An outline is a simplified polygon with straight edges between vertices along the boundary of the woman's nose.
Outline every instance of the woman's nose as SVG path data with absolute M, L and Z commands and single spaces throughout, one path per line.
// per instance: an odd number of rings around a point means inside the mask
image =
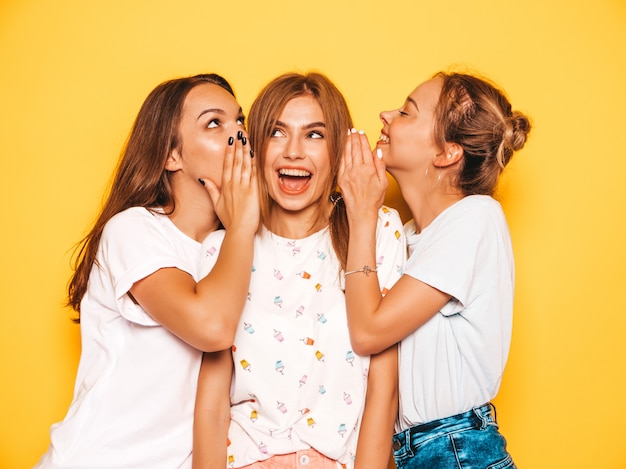
M 284 156 L 291 159 L 298 158 L 302 158 L 302 150 L 301 145 L 299 139 L 295 138 L 288 138 Z
M 382 122 L 382 123 L 386 125 L 390 123 L 391 119 L 391 111 L 382 111 L 381 113 L 380 111 L 379 117 Z

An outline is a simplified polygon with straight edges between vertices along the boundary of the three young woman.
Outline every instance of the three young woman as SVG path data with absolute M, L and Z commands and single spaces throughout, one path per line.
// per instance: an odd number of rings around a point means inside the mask
M 73 399 L 65 419 L 51 427 L 51 446 L 36 468 L 182 468 L 191 466 L 193 407 L 202 351 L 217 351 L 231 345 L 248 289 L 252 260 L 253 239 L 259 222 L 257 183 L 245 134 L 243 114 L 230 85 L 219 75 L 207 74 L 164 82 L 149 94 L 138 114 L 116 172 L 111 191 L 94 226 L 80 246 L 75 272 L 69 284 L 69 303 L 80 315 L 82 349 Z
M 338 89 L 323 74 L 284 74 L 271 81 L 260 93 L 250 109 L 249 132 L 258 166 L 262 228 L 255 240 L 253 267 L 249 295 L 232 348 L 218 360 L 208 355 L 203 363 L 197 395 L 194 467 L 242 467 L 259 469 L 277 467 L 307 467 L 325 468 L 352 467 L 367 392 L 366 418 L 374 431 L 361 433 L 360 449 L 373 455 L 363 467 L 377 467 L 376 457 L 385 468 L 389 460 L 396 401 L 395 388 L 373 385 L 368 390 L 368 382 L 389 382 L 384 375 L 396 376 L 396 351 L 394 347 L 370 360 L 369 355 L 356 353 L 350 342 L 345 307 L 344 278 L 360 274 L 345 271 L 348 235 L 348 227 L 343 201 L 335 194 L 338 171 L 347 133 L 352 123 L 346 103 Z M 372 247 L 377 259 L 372 265 L 378 272 L 376 286 L 378 292 L 389 290 L 401 274 L 406 253 L 400 218 L 393 209 L 376 207 L 374 215 L 375 238 Z
M 494 406 L 490 402 L 498 391 L 507 358 L 511 334 L 514 278 L 514 265 L 509 232 L 501 206 L 492 196 L 499 176 L 515 152 L 524 146 L 531 125 L 527 117 L 513 110 L 504 94 L 487 81 L 470 75 L 441 73 L 417 87 L 398 110 L 380 113 L 383 126 L 374 156 L 364 135 L 350 133 L 339 179 L 351 224 L 347 270 L 364 270 L 375 262 L 374 246 L 377 210 L 383 199 L 387 183 L 385 169 L 395 178 L 414 219 L 406 226 L 409 257 L 404 275 L 382 299 L 375 274 L 350 276 L 345 279 L 348 321 L 355 353 L 376 353 L 399 341 L 399 418 L 393 444 L 396 466 L 403 468 L 515 467 L 496 422 Z
M 502 93 L 484 80 L 461 74 L 439 74 L 413 91 L 400 110 L 380 114 L 384 124 L 375 158 L 364 135 L 350 132 L 342 159 L 347 130 L 353 126 L 344 100 L 334 85 L 321 75 L 287 74 L 269 83 L 252 106 L 250 132 L 259 166 L 262 229 L 253 242 L 259 219 L 257 181 L 243 127 L 243 117 L 229 85 L 217 75 L 205 75 L 163 83 L 150 94 L 137 117 L 108 199 L 95 226 L 84 241 L 69 292 L 70 303 L 80 314 L 83 345 L 74 398 L 64 421 L 52 427 L 50 448 L 37 467 L 187 467 L 190 463 L 191 417 L 201 350 L 212 352 L 232 346 L 232 350 L 204 355 L 196 404 L 194 466 L 261 468 L 311 463 L 312 467 L 352 466 L 355 454 L 357 467 L 385 467 L 395 411 L 396 358 L 394 344 L 400 341 L 399 366 L 400 415 L 393 446 L 398 467 L 514 467 L 490 404 L 498 389 L 509 349 L 514 272 L 510 238 L 501 206 L 491 197 L 501 170 L 524 144 L 531 125 L 526 117 L 514 111 Z M 408 233 L 410 259 L 403 277 L 404 240 L 396 211 L 381 207 L 387 185 L 385 168 L 393 175 L 413 216 Z M 338 176 L 346 205 L 334 192 Z

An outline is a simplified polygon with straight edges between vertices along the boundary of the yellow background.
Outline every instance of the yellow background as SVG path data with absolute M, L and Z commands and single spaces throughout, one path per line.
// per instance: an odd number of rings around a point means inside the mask
M 623 424 L 626 419 L 625 330 L 626 228 L 626 77 L 626 3 L 622 0 L 504 1 L 332 0 L 302 1 L 117 0 L 1 0 L 0 5 L 0 126 L 2 226 L 0 233 L 0 468 L 30 468 L 47 448 L 49 425 L 63 418 L 71 397 L 80 346 L 79 328 L 70 322 L 72 312 L 63 306 L 72 248 L 94 220 L 127 133 L 143 99 L 158 82 L 177 76 L 216 71 L 231 80 L 246 112 L 260 86 L 284 71 L 317 69 L 329 75 L 346 94 L 357 126 L 376 139 L 379 131 L 378 111 L 398 107 L 413 87 L 439 70 L 455 66 L 479 71 L 505 87 L 514 105 L 532 117 L 535 125 L 527 147 L 514 158 L 498 192 L 509 220 L 517 262 L 514 332 L 510 359 L 497 402 L 500 425 L 519 468 L 626 468 Z M 387 203 L 404 209 L 393 187 Z

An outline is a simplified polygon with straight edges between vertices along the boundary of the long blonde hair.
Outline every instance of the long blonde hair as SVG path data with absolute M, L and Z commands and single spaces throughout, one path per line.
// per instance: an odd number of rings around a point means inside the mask
M 249 134 L 253 151 L 259 159 L 259 167 L 263 167 L 268 140 L 286 104 L 296 97 L 309 95 L 314 97 L 322 108 L 327 130 L 327 141 L 332 176 L 326 188 L 326 193 L 333 204 L 333 209 L 328 220 L 333 247 L 344 269 L 346 263 L 349 231 L 345 206 L 337 191 L 337 177 L 347 132 L 352 126 L 352 121 L 346 101 L 336 86 L 323 74 L 313 72 L 305 74 L 289 73 L 279 76 L 266 85 L 252 104 L 249 115 Z M 263 176 L 263 171 L 258 171 L 261 209 L 261 220 L 267 226 L 273 203 L 269 196 L 266 182 Z M 324 216 L 325 211 L 320 211 L 318 216 Z

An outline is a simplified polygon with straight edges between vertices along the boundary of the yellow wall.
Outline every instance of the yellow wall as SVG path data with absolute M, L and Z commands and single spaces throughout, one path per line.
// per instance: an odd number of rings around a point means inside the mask
M 626 468 L 623 422 L 626 418 L 625 330 L 626 229 L 626 54 L 626 5 L 623 0 L 437 1 L 396 0 L 238 1 L 176 0 L 110 1 L 54 0 L 1 0 L 0 7 L 0 126 L 2 226 L 0 233 L 0 468 L 30 468 L 47 447 L 49 426 L 63 417 L 71 397 L 81 340 L 63 304 L 71 249 L 94 219 L 127 132 L 143 99 L 158 82 L 177 76 L 215 70 L 231 80 L 245 110 L 264 83 L 282 71 L 317 69 L 329 74 L 346 94 L 357 125 L 376 139 L 379 130 L 378 111 L 400 105 L 413 87 L 436 71 L 454 64 L 478 70 L 505 87 L 515 106 L 533 116 L 535 127 L 527 147 L 513 160 L 499 194 L 509 219 L 517 261 L 517 283 L 512 353 L 497 404 L 499 421 L 520 468 Z M 390 193 L 389 204 L 399 204 L 398 191 Z

